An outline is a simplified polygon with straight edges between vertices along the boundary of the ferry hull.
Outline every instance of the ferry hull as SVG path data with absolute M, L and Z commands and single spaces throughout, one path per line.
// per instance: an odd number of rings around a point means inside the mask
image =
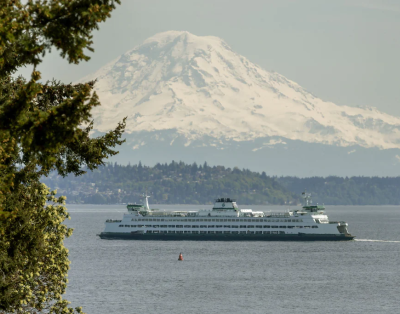
M 338 235 L 322 234 L 247 234 L 157 234 L 117 233 L 108 233 L 104 232 L 99 235 L 101 239 L 128 240 L 147 240 L 170 241 L 345 241 L 354 240 L 354 236 L 342 234 Z

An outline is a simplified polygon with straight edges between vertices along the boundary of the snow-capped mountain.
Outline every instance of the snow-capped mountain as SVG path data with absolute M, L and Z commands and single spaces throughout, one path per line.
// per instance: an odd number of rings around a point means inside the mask
M 104 132 L 111 129 L 127 115 L 128 154 L 136 154 L 147 145 L 150 150 L 163 146 L 163 152 L 175 160 L 188 159 L 184 150 L 199 148 L 205 147 L 223 150 L 233 146 L 242 154 L 255 154 L 260 151 L 278 147 L 287 149 L 290 143 L 310 144 L 339 147 L 347 156 L 362 149 L 371 148 L 377 150 L 400 149 L 400 119 L 381 112 L 374 108 L 364 108 L 341 106 L 319 99 L 294 82 L 277 73 L 266 71 L 235 52 L 220 38 L 209 36 L 198 36 L 182 31 L 169 31 L 155 35 L 81 81 L 97 79 L 95 89 L 102 103 L 93 113 L 97 132 Z M 179 150 L 173 144 L 177 138 L 180 143 Z M 397 162 L 395 155 L 391 154 L 390 162 Z M 207 153 L 208 159 L 212 159 L 213 153 Z M 239 166 L 250 167 L 238 161 Z M 243 151 L 248 142 L 252 144 Z M 175 151 L 178 155 L 173 157 Z

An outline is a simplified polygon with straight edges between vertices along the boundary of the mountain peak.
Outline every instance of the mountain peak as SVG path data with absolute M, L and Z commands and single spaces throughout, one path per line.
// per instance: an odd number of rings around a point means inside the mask
M 193 44 L 204 44 L 209 45 L 213 43 L 220 43 L 224 41 L 221 38 L 213 36 L 198 36 L 191 33 L 187 31 L 178 31 L 170 30 L 172 31 L 167 31 L 155 34 L 144 41 L 143 45 L 156 42 L 162 46 L 167 44 L 176 43 L 180 41 L 184 41 Z
M 127 132 L 174 130 L 187 138 L 189 143 L 192 139 L 206 136 L 218 139 L 230 139 L 236 141 L 244 141 L 273 136 L 313 143 L 343 146 L 359 145 L 365 147 L 400 148 L 400 119 L 388 115 L 375 110 L 335 105 L 321 100 L 306 91 L 296 83 L 275 72 L 268 72 L 233 51 L 222 39 L 212 36 L 197 36 L 185 31 L 169 31 L 154 35 L 84 80 L 98 79 L 95 89 L 99 95 L 102 105 L 94 110 L 95 128 L 100 131 L 106 131 L 127 115 Z
M 143 44 L 145 44 L 153 42 L 157 42 L 161 44 L 169 43 L 174 41 L 178 38 L 182 39 L 191 39 L 195 40 L 200 37 L 195 35 L 187 31 L 178 31 L 170 30 L 172 31 L 167 31 L 158 33 L 150 37 L 143 42 Z

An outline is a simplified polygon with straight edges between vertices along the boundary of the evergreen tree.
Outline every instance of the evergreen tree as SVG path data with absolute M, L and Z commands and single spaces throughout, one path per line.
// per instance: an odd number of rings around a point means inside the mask
M 61 299 L 67 285 L 68 253 L 62 241 L 73 232 L 62 223 L 69 216 L 64 206 L 65 197 L 56 198 L 39 180 L 54 170 L 63 177 L 69 174 L 82 175 L 86 169 L 93 170 L 103 164 L 104 159 L 117 153 L 113 148 L 122 143 L 121 136 L 125 126 L 124 120 L 115 129 L 98 138 L 90 138 L 89 134 L 93 126 L 90 113 L 93 107 L 100 105 L 97 95 L 93 91 L 94 82 L 75 85 L 54 81 L 45 83 L 40 82 L 39 66 L 46 52 L 55 47 L 71 64 L 90 59 L 85 53 L 86 49 L 93 52 L 91 31 L 98 29 L 98 24 L 109 17 L 118 0 L 76 0 L 30 1 L 2 0 L 0 6 L 0 313 L 66 313 L 81 312 L 80 308 L 68 309 L 68 301 Z M 23 66 L 34 66 L 30 79 L 12 77 Z M 54 204 L 46 206 L 46 201 Z

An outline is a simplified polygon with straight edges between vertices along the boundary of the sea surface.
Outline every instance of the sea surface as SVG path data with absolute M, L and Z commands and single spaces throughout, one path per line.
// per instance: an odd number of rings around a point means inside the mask
M 205 313 L 297 313 L 333 313 L 400 313 L 400 206 L 326 206 L 330 220 L 348 221 L 349 232 L 357 236 L 357 240 L 345 242 L 210 242 L 182 241 L 176 242 L 117 240 L 102 240 L 95 235 L 104 230 L 104 222 L 107 218 L 120 219 L 126 210 L 124 205 L 67 205 L 72 219 L 66 223 L 75 229 L 73 235 L 64 242 L 70 251 L 71 268 L 69 272 L 69 283 L 66 295 L 72 306 L 81 306 L 87 314 L 138 313 Z M 157 205 L 158 209 L 188 209 L 211 208 L 211 206 Z M 244 208 L 278 211 L 287 208 L 276 206 L 240 206 Z M 184 262 L 178 261 L 178 256 L 182 251 Z

